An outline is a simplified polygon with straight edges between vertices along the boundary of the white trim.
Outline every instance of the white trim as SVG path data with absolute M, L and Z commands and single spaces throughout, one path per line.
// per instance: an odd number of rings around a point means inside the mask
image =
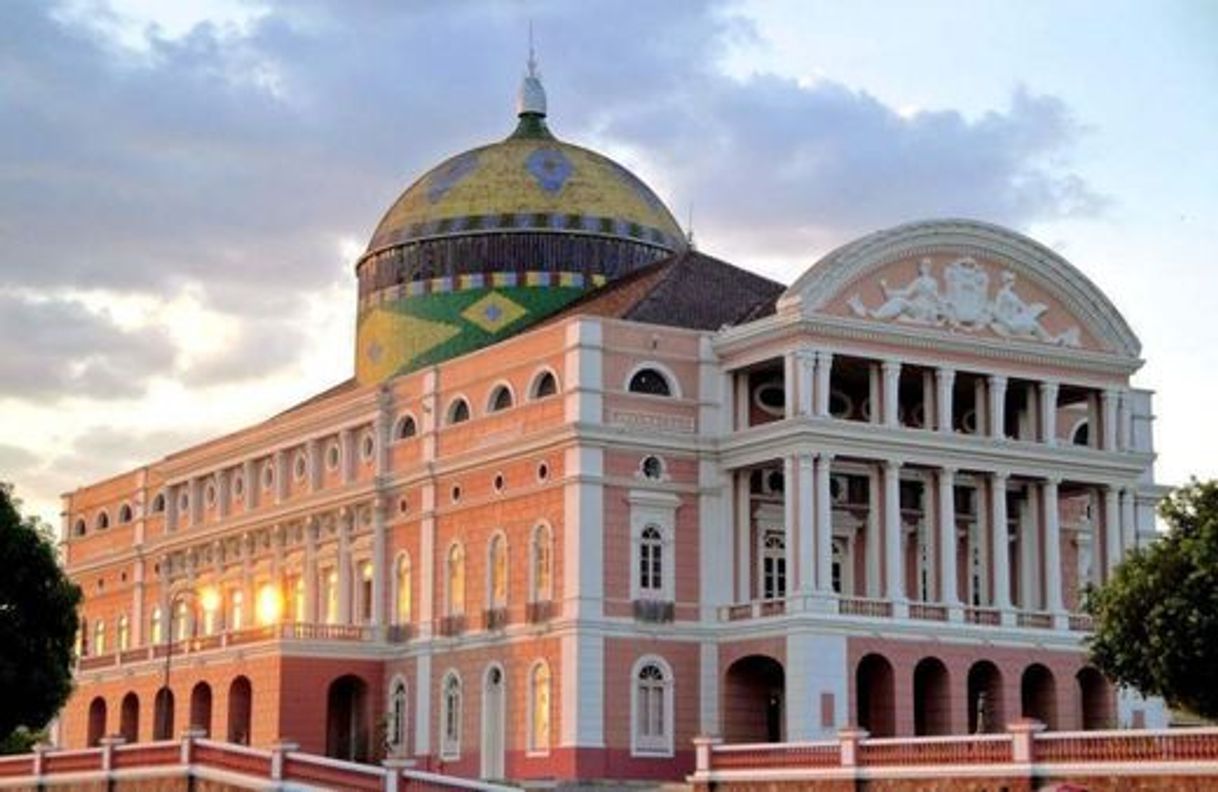
M 636 395 L 657 396 L 656 394 L 640 394 L 630 390 L 630 384 L 635 375 L 646 369 L 652 369 L 661 374 L 667 382 L 670 394 L 659 398 L 674 398 L 679 399 L 684 398 L 678 377 L 667 365 L 655 360 L 647 360 L 638 363 L 630 369 L 622 382 L 622 391 Z
M 459 393 L 450 398 L 443 412 L 444 419 L 443 424 L 445 427 L 464 423 L 474 418 L 470 401 L 463 393 Z M 453 414 L 456 407 L 459 402 L 464 402 L 467 409 L 468 416 L 465 420 L 454 423 L 453 418 Z
M 510 546 L 506 532 L 501 528 L 497 528 L 491 534 L 487 541 L 486 550 L 486 572 L 484 581 L 487 607 L 493 609 L 507 607 L 510 597 Z M 504 596 L 501 602 L 495 600 L 494 583 L 494 563 L 493 550 L 497 539 L 501 539 L 503 543 L 504 565 Z
M 554 687 L 553 672 L 545 658 L 539 658 L 528 667 L 527 674 L 526 697 L 526 755 L 532 757 L 549 756 L 553 739 Z M 546 683 L 548 687 L 546 698 L 548 710 L 546 724 L 544 745 L 539 745 L 535 739 L 537 730 L 535 720 L 537 714 L 535 709 L 537 692 L 535 674 L 540 667 L 546 669 Z
M 499 661 L 490 661 L 483 670 L 480 709 L 481 721 L 479 750 L 482 778 L 501 777 L 506 773 L 506 750 L 507 746 L 506 715 L 508 698 L 506 670 Z M 488 698 L 491 688 L 491 674 L 497 671 L 499 675 L 498 692 L 499 697 L 497 722 L 491 722 Z M 496 743 L 496 751 L 491 751 L 492 743 Z
M 552 398 L 561 395 L 562 389 L 561 379 L 558 376 L 557 372 L 549 365 L 543 365 L 535 370 L 530 378 L 527 393 L 527 397 L 528 401 L 537 401 L 544 398 Z M 539 397 L 537 393 L 538 388 L 542 379 L 545 374 L 549 374 L 553 378 L 555 385 L 555 392 L 549 396 Z
M 489 415 L 504 412 L 518 406 L 519 402 L 515 391 L 510 382 L 505 379 L 500 379 L 495 382 L 489 390 L 485 405 L 484 414 Z M 501 389 L 506 389 L 509 395 L 511 402 L 507 407 L 500 409 L 495 409 L 494 405 L 497 396 Z
M 670 757 L 674 755 L 673 745 L 674 739 L 673 732 L 675 720 L 673 709 L 675 678 L 672 668 L 663 657 L 653 654 L 647 654 L 638 658 L 632 666 L 629 679 L 630 691 L 630 748 L 632 757 Z M 662 672 L 662 719 L 660 726 L 662 733 L 645 744 L 638 730 L 640 697 L 639 680 L 640 673 L 647 665 L 654 665 Z
M 672 493 L 647 490 L 631 490 L 627 497 L 630 507 L 630 523 L 631 551 L 629 560 L 630 594 L 632 600 L 651 599 L 670 602 L 675 600 L 675 569 L 676 563 L 675 542 L 676 512 L 681 503 L 680 498 Z M 643 590 L 639 576 L 642 548 L 642 534 L 649 527 L 653 527 L 660 533 L 661 567 L 660 588 Z
M 391 442 L 401 442 L 414 439 L 419 436 L 421 427 L 419 422 L 413 411 L 407 409 L 401 411 L 395 419 L 393 425 Z M 404 424 L 407 420 L 412 421 L 414 428 L 414 432 L 408 437 L 402 437 L 401 432 Z
M 461 746 L 463 731 L 464 699 L 463 681 L 459 672 L 454 668 L 449 668 L 441 678 L 440 691 L 440 716 L 439 753 L 442 760 L 451 761 L 459 759 L 461 755 Z M 448 690 L 453 680 L 456 684 L 457 705 L 455 709 L 457 721 L 454 728 L 449 719 Z M 450 732 L 456 733 L 450 739 Z
M 530 535 L 528 564 L 528 602 L 545 602 L 552 601 L 554 597 L 554 533 L 552 525 L 548 520 L 541 519 L 534 523 Z M 537 582 L 537 550 L 539 534 L 544 531 L 545 535 L 548 571 L 548 585 L 545 591 L 541 591 Z

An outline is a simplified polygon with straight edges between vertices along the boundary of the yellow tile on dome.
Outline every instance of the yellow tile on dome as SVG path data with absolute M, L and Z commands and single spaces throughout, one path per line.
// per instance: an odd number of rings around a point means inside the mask
M 496 333 L 528 313 L 527 309 L 519 305 L 498 292 L 492 291 L 468 307 L 461 313 L 462 317 L 489 333 Z

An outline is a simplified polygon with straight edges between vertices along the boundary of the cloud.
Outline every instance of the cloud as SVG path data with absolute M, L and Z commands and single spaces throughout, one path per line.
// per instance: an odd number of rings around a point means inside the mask
M 81 302 L 69 299 L 30 300 L 11 294 L 0 293 L 0 396 L 33 399 L 56 399 L 73 396 L 104 400 L 136 396 L 144 392 L 149 376 L 172 368 L 175 355 L 173 345 L 165 334 L 157 328 L 134 330 L 122 329 L 107 316 L 92 311 Z

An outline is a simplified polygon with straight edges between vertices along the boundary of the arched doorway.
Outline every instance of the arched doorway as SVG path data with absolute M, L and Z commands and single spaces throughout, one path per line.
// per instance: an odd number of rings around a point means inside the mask
M 785 673 L 781 664 L 770 656 L 750 655 L 736 661 L 728 668 L 724 679 L 722 720 L 725 740 L 729 742 L 782 742 L 785 736 Z
M 101 739 L 105 735 L 107 714 L 106 701 L 101 697 L 96 697 L 90 703 L 88 715 L 87 747 L 96 747 Z
M 367 708 L 367 685 L 361 678 L 354 675 L 345 675 L 333 681 L 329 687 L 327 697 L 327 733 L 326 754 L 330 757 L 352 761 L 364 761 L 368 758 L 369 736 Z
M 174 719 L 174 696 L 170 689 L 162 687 L 158 691 L 154 700 L 154 740 L 166 740 L 173 739 Z
M 1096 730 L 1114 728 L 1113 707 L 1113 699 L 1109 683 L 1098 670 L 1092 667 L 1083 667 L 1076 676 L 1079 692 L 1081 728 L 1085 730 Z
M 246 745 L 250 744 L 250 737 L 252 706 L 252 687 L 249 679 L 243 675 L 234 679 L 229 688 L 228 709 L 228 725 L 227 738 L 229 742 Z
M 892 666 L 886 658 L 877 654 L 869 654 L 860 661 L 856 673 L 856 714 L 859 726 L 868 731 L 873 737 L 889 737 L 895 735 L 895 697 L 894 674 Z
M 995 664 L 987 660 L 975 662 L 969 669 L 967 682 L 968 728 L 970 734 L 997 733 L 1004 731 L 1006 723 L 1003 708 L 1003 686 L 1001 673 Z
M 1025 670 L 1021 682 L 1021 693 L 1022 717 L 1036 719 L 1045 724 L 1047 729 L 1052 730 L 1057 729 L 1057 713 L 1054 677 L 1049 669 L 1040 663 L 1029 665 Z
M 943 662 L 934 657 L 927 657 L 920 661 L 914 669 L 913 685 L 914 693 L 914 718 L 915 734 L 919 736 L 946 735 L 951 733 L 951 691 L 949 674 Z
M 483 779 L 501 779 L 505 777 L 504 760 L 505 707 L 505 682 L 503 669 L 497 664 L 492 664 L 485 671 L 483 683 L 481 749 L 481 771 Z
M 205 682 L 198 682 L 192 690 L 190 699 L 189 726 L 193 729 L 201 729 L 207 737 L 211 737 L 212 709 L 212 693 L 210 685 Z
M 121 702 L 120 717 L 120 734 L 126 743 L 138 743 L 139 731 L 138 723 L 139 719 L 139 698 L 133 691 L 127 693 Z

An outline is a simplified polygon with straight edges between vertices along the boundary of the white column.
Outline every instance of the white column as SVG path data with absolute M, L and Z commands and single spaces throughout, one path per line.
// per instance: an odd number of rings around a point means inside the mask
M 870 406 L 869 423 L 876 424 L 881 423 L 881 408 L 882 404 L 881 387 L 879 372 L 879 366 L 873 362 L 868 362 L 867 366 L 868 382 L 868 402 Z
M 993 375 L 988 378 L 989 388 L 988 392 L 989 398 L 989 425 L 991 438 L 1003 438 L 1005 434 L 1005 400 L 1007 384 L 1007 377 L 998 375 Z
M 387 624 L 386 611 L 386 603 L 387 577 L 389 570 L 387 555 L 386 497 L 378 494 L 375 498 L 373 506 L 373 567 L 371 624 L 378 627 Z
M 1045 381 L 1040 384 L 1039 396 L 1041 441 L 1048 446 L 1055 446 L 1057 442 L 1057 426 L 1056 422 L 1057 414 L 1057 404 L 1059 389 L 1058 382 Z
M 798 562 L 795 545 L 798 537 L 798 520 L 799 516 L 797 500 L 806 500 L 807 494 L 798 490 L 795 457 L 788 455 L 783 458 L 784 484 L 783 488 L 785 564 L 788 578 L 786 591 L 788 595 L 794 591 L 793 578 Z
M 1110 578 L 1115 567 L 1122 558 L 1121 547 L 1119 489 L 1110 485 L 1104 487 L 1104 505 L 1103 510 L 1104 532 L 1104 561 L 1105 579 Z
M 789 419 L 795 416 L 798 399 L 798 380 L 796 360 L 797 353 L 789 350 L 784 356 L 784 416 Z
M 1121 525 L 1123 550 L 1127 553 L 1137 547 L 1137 530 L 1135 508 L 1135 499 L 1134 490 L 1125 487 L 1121 494 Z
M 1007 521 L 1007 493 L 1008 473 L 1000 471 L 991 475 L 991 569 L 993 590 L 993 605 L 1004 612 L 1002 619 L 1007 620 L 1007 613 L 1012 607 L 1010 591 L 1010 569 L 1008 528 Z
M 937 475 L 938 491 L 940 586 L 942 602 L 951 608 L 950 615 L 958 619 L 961 602 L 958 587 L 957 534 L 954 492 L 955 469 L 948 467 L 941 467 Z
M 1059 491 L 1060 479 L 1051 476 L 1042 483 L 1042 506 L 1044 517 L 1044 553 L 1046 610 L 1056 615 L 1064 613 L 1062 589 L 1062 570 L 1059 502 Z
M 816 467 L 816 528 L 817 588 L 823 594 L 832 594 L 832 507 L 830 479 L 833 455 L 823 453 L 818 456 Z
M 907 599 L 905 588 L 905 562 L 903 550 L 903 533 L 900 514 L 899 483 L 901 463 L 894 460 L 887 460 L 884 464 L 884 502 L 886 597 L 894 602 L 894 616 L 899 604 L 904 605 Z
M 799 591 L 810 592 L 817 588 L 817 540 L 816 511 L 813 504 L 819 504 L 819 491 L 815 501 L 813 497 L 814 483 L 814 454 L 802 453 L 797 456 L 798 481 L 793 483 L 798 493 L 798 554 L 799 558 L 798 571 Z
M 305 561 L 304 576 L 305 620 L 309 623 L 316 623 L 320 621 L 318 617 L 318 582 L 317 543 L 319 527 L 315 518 L 310 518 L 305 525 Z
M 984 378 L 978 377 L 973 380 L 974 397 L 973 402 L 974 407 L 975 435 L 982 436 L 989 434 L 989 417 L 986 402 L 986 384 Z
M 1101 441 L 1101 450 L 1112 451 L 1116 450 L 1117 431 L 1116 420 L 1118 397 L 1116 390 L 1104 390 L 1101 394 Z
M 741 469 L 733 472 L 734 482 L 735 505 L 736 569 L 736 602 L 746 602 L 752 598 L 751 586 L 752 552 L 750 543 L 751 535 L 751 501 L 748 472 Z
M 886 360 L 881 363 L 883 376 L 883 400 L 884 404 L 883 417 L 884 426 L 895 427 L 900 425 L 898 403 L 901 362 L 893 360 Z
M 829 411 L 831 388 L 831 375 L 833 354 L 825 351 L 816 352 L 815 383 L 815 414 L 819 417 L 829 417 Z
M 1132 395 L 1128 389 L 1122 389 L 1120 393 L 1119 414 L 1119 446 L 1122 451 L 1132 451 L 1132 412 L 1133 404 Z
M 937 428 L 939 432 L 950 434 L 953 430 L 953 397 L 954 383 L 956 374 L 954 370 L 942 366 L 936 373 L 936 388 Z
M 813 414 L 813 385 L 815 377 L 816 353 L 810 349 L 801 349 L 796 352 L 797 385 L 796 389 L 797 399 L 797 411 L 799 415 L 804 416 Z
M 879 598 L 882 594 L 881 586 L 882 550 L 884 540 L 881 536 L 880 503 L 880 478 L 878 470 L 874 465 L 870 465 L 868 476 L 868 502 L 866 560 L 866 596 L 870 598 Z
M 253 460 L 244 461 L 242 474 L 243 488 L 243 512 L 249 514 L 257 506 L 261 487 L 260 483 L 257 479 L 256 470 Z
M 352 620 L 351 595 L 352 575 L 350 551 L 350 539 L 355 519 L 354 513 L 348 510 L 346 514 L 339 517 L 338 548 L 337 560 L 338 584 L 338 624 L 350 624 Z

